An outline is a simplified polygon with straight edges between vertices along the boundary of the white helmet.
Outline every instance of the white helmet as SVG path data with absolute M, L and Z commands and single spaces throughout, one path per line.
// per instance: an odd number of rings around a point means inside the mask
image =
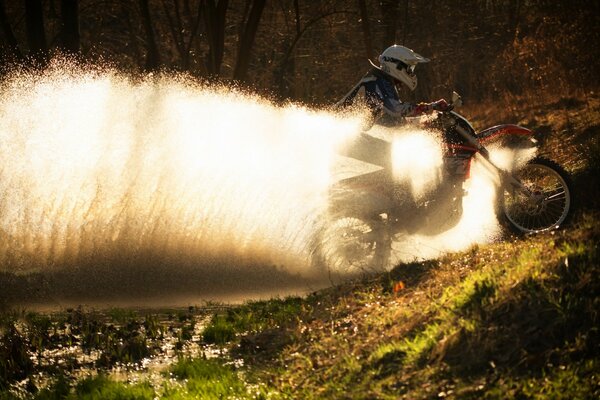
M 417 85 L 417 78 L 414 72 L 415 68 L 418 63 L 425 63 L 430 61 L 430 60 L 416 53 L 412 50 L 403 46 L 397 45 L 392 45 L 385 50 L 379 57 L 380 69 L 387 74 L 405 84 L 413 91 Z

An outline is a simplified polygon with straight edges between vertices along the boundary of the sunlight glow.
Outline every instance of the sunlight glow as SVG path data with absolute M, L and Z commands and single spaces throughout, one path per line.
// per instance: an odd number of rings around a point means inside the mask
M 180 262 L 197 263 L 199 253 L 205 260 L 222 256 L 243 264 L 245 259 L 262 259 L 264 263 L 304 264 L 310 235 L 324 203 L 334 148 L 344 138 L 358 129 L 360 123 L 298 106 L 277 107 L 264 100 L 227 89 L 202 87 L 171 77 L 152 77 L 136 83 L 111 72 L 72 71 L 58 64 L 42 76 L 16 75 L 2 83 L 0 106 L 0 234 L 2 241 L 0 260 L 3 269 L 11 271 L 74 265 L 102 254 L 129 252 L 134 257 L 148 251 L 176 254 Z
M 414 129 L 410 130 L 404 129 L 397 133 L 392 142 L 392 167 L 396 180 L 409 182 L 412 191 L 412 195 L 415 200 L 422 198 L 427 191 L 435 187 L 439 182 L 441 178 L 441 169 L 443 161 L 442 149 L 440 140 L 433 134 L 426 131 Z
M 339 149 L 358 135 L 365 122 L 362 115 L 341 114 L 294 105 L 277 106 L 266 100 L 228 88 L 202 85 L 182 77 L 165 75 L 131 79 L 109 70 L 84 70 L 58 62 L 40 76 L 17 71 L 0 83 L 0 268 L 4 271 L 19 272 L 76 267 L 82 265 L 118 265 L 120 269 L 157 262 L 170 266 L 194 268 L 198 265 L 275 265 L 295 274 L 311 275 L 310 255 L 313 238 L 327 212 L 328 191 L 335 180 L 348 175 L 350 166 L 369 171 L 366 163 L 340 163 Z M 417 234 L 396 236 L 394 245 L 396 261 L 430 257 L 492 239 L 499 231 L 493 214 L 494 192 L 491 178 L 475 163 L 463 218 L 456 228 L 434 237 Z M 437 135 L 410 127 L 397 131 L 379 127 L 379 133 L 392 143 L 393 173 L 398 182 L 408 182 L 413 200 L 419 200 L 441 181 L 442 149 Z M 498 161 L 514 163 L 513 157 L 498 151 Z

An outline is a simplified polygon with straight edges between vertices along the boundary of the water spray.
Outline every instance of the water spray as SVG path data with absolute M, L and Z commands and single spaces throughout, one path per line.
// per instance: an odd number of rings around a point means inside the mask
M 154 274 L 162 281 L 176 271 L 210 280 L 220 276 L 250 276 L 259 270 L 257 281 L 263 280 L 265 266 L 297 279 L 314 278 L 325 271 L 315 271 L 309 260 L 311 239 L 326 213 L 328 188 L 340 175 L 340 165 L 345 165 L 337 150 L 360 132 L 364 122 L 360 115 L 342 114 L 295 105 L 278 106 L 265 99 L 229 88 L 205 85 L 180 76 L 159 75 L 133 79 L 106 68 L 87 70 L 56 60 L 43 74 L 15 72 L 0 83 L 0 272 L 11 274 L 55 274 L 55 278 L 78 275 L 94 280 L 117 270 L 114 280 L 117 290 L 123 290 L 122 279 L 131 280 L 125 287 L 135 287 L 134 280 Z M 396 146 L 413 145 L 412 153 L 421 156 L 421 172 L 415 172 L 415 163 L 395 165 L 399 176 L 420 177 L 413 182 L 417 194 L 437 177 L 425 172 L 439 167 L 439 151 L 427 137 L 415 132 L 396 138 Z M 439 251 L 462 248 L 482 239 L 481 232 L 489 228 L 484 223 L 479 231 L 467 228 L 472 234 L 465 242 L 440 245 L 443 241 L 427 239 L 428 246 Z M 436 256 L 412 245 L 412 256 Z M 74 280 L 70 283 L 83 291 L 95 285 Z M 399 249 L 421 238 L 399 238 Z M 480 203 L 490 204 L 488 197 Z

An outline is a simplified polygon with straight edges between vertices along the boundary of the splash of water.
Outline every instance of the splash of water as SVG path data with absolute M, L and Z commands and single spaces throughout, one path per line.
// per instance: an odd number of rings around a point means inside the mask
M 58 62 L 40 76 L 17 72 L 3 82 L 0 88 L 0 259 L 1 271 L 19 273 L 88 267 L 90 273 L 110 269 L 152 270 L 152 264 L 173 269 L 241 265 L 284 265 L 290 273 L 305 272 L 306 243 L 324 201 L 333 149 L 342 138 L 357 131 L 361 121 L 293 105 L 279 108 L 263 99 L 226 88 L 204 86 L 179 77 L 163 76 L 133 80 L 111 71 L 85 71 Z
M 327 191 L 336 175 L 332 170 L 339 146 L 359 133 L 364 122 L 359 116 L 315 110 L 296 105 L 277 106 L 264 99 L 225 87 L 206 86 L 180 76 L 164 75 L 132 79 L 106 69 L 85 70 L 57 60 L 46 72 L 36 75 L 17 71 L 0 84 L 0 272 L 16 274 L 39 272 L 56 274 L 40 285 L 51 286 L 65 280 L 76 296 L 102 285 L 115 287 L 115 291 L 144 292 L 168 285 L 179 291 L 175 275 L 194 281 L 220 281 L 224 292 L 247 278 L 249 286 L 277 282 L 273 270 L 292 276 L 312 277 L 318 272 L 311 269 L 309 244 L 327 207 Z M 466 199 L 469 211 L 488 205 L 484 219 L 478 210 L 448 235 L 436 238 L 402 237 L 395 247 L 411 248 L 410 257 L 427 257 L 452 249 L 458 249 L 489 238 L 491 204 L 488 185 L 474 178 L 471 192 L 479 197 Z M 395 166 L 399 176 L 421 177 L 412 181 L 414 193 L 420 194 L 436 180 L 442 153 L 423 132 L 398 137 L 396 146 L 409 147 L 416 158 Z M 206 289 L 199 282 L 192 290 Z M 460 242 L 455 239 L 468 230 Z M 140 284 L 152 287 L 141 291 Z
M 441 141 L 439 137 L 433 133 L 423 130 L 418 130 L 414 128 L 405 128 L 399 130 L 392 141 L 392 166 L 395 179 L 399 181 L 405 181 L 410 189 L 410 193 L 414 200 L 418 201 L 424 197 L 428 191 L 439 185 L 442 175 L 443 154 Z

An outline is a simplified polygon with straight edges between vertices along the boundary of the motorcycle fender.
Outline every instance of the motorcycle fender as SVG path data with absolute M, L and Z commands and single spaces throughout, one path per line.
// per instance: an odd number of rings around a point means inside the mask
M 483 145 L 488 146 L 491 144 L 499 144 L 503 147 L 516 148 L 531 148 L 536 146 L 537 142 L 533 137 L 533 131 L 517 125 L 509 124 L 504 124 L 488 128 L 478 133 L 477 136 L 479 140 Z

